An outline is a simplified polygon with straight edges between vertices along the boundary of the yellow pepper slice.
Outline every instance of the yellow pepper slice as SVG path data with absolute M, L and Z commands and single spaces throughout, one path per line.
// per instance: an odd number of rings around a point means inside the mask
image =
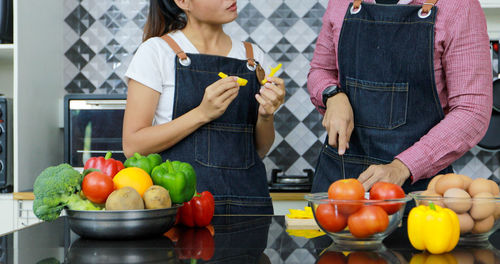
M 241 86 L 246 86 L 246 85 L 248 82 L 248 80 L 238 77 L 237 78 L 237 83 Z M 223 79 L 224 78 L 228 77 L 228 75 L 222 72 L 220 72 L 219 71 L 218 76 Z
M 459 220 L 455 212 L 447 208 L 443 208 L 430 202 L 429 206 L 421 205 L 412 209 L 410 212 L 408 219 L 408 236 L 411 243 L 417 250 L 426 250 L 433 254 L 440 254 L 452 251 L 458 243 L 460 232 Z
M 276 72 L 282 67 L 282 64 L 281 63 L 279 64 L 275 67 L 274 68 L 270 67 L 271 69 L 269 76 L 269 77 L 273 77 Z M 261 83 L 263 85 L 268 81 L 266 80 L 268 79 L 264 78 Z

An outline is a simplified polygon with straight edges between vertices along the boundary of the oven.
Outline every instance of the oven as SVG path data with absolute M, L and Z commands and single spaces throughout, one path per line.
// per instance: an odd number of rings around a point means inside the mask
M 4 193 L 8 193 L 12 192 L 13 188 L 12 184 L 13 182 L 13 164 L 12 137 L 13 133 L 12 114 L 13 114 L 12 107 L 12 99 L 0 95 L 0 192 Z
M 104 156 L 108 151 L 112 152 L 112 157 L 123 162 L 126 158 L 123 153 L 122 146 L 122 128 L 124 112 L 126 104 L 126 94 L 103 95 L 91 94 L 67 94 L 64 99 L 64 148 L 65 162 L 76 168 L 82 168 L 89 157 Z

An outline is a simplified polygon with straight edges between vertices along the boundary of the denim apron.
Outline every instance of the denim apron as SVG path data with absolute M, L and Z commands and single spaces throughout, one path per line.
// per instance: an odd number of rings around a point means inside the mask
M 251 45 L 246 44 L 248 61 L 220 56 L 197 54 L 187 54 L 182 51 L 172 38 L 167 35 L 162 37 L 179 57 L 175 61 L 176 77 L 173 113 L 173 120 L 200 105 L 205 92 L 205 88 L 219 79 L 218 73 L 223 72 L 231 76 L 238 76 L 248 80 L 247 85 L 240 87 L 238 96 L 231 102 L 223 115 L 200 128 L 170 148 L 161 153 L 163 159 L 177 160 L 190 163 L 194 167 L 197 177 L 197 192 L 210 191 L 215 199 L 215 214 L 273 214 L 273 208 L 268 188 L 266 171 L 263 163 L 256 151 L 255 142 L 255 125 L 257 121 L 259 105 L 254 96 L 261 89 L 256 76 Z
M 409 5 L 387 5 L 363 3 L 356 10 L 351 2 L 346 13 L 340 35 L 338 49 L 339 83 L 346 93 L 353 109 L 355 126 L 349 142 L 349 148 L 343 156 L 338 155 L 337 149 L 331 147 L 326 139 L 317 164 L 312 188 L 312 192 L 326 192 L 331 183 L 343 177 L 356 178 L 372 164 L 387 164 L 393 161 L 394 157 L 410 147 L 445 117 L 438 96 L 435 83 L 433 58 L 434 54 L 434 29 L 437 7 L 433 6 L 428 13 L 421 14 L 421 6 Z M 426 189 L 429 179 L 420 180 L 413 185 L 409 178 L 402 186 L 406 193 L 413 191 Z M 451 166 L 440 173 L 452 172 Z

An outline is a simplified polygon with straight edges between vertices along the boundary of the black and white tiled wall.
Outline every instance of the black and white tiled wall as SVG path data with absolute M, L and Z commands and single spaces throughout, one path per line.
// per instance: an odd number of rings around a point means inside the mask
M 272 66 L 283 62 L 283 67 L 278 74 L 286 81 L 287 93 L 285 105 L 276 113 L 276 141 L 264 161 L 269 172 L 275 168 L 283 169 L 286 175 L 304 175 L 303 169 L 314 169 L 319 152 L 326 133 L 321 124 L 321 117 L 310 102 L 306 87 L 307 76 L 321 22 L 328 0 L 238 0 L 239 16 L 237 20 L 225 26 L 225 31 L 231 36 L 258 44 L 267 54 L 267 59 Z M 126 93 L 127 87 L 123 77 L 133 55 L 141 41 L 143 28 L 147 16 L 149 0 L 65 0 L 64 46 L 65 50 L 65 87 L 66 93 L 93 93 L 97 94 Z M 496 152 L 488 152 L 474 148 L 453 164 L 457 172 L 476 177 L 488 177 L 500 182 L 500 154 Z

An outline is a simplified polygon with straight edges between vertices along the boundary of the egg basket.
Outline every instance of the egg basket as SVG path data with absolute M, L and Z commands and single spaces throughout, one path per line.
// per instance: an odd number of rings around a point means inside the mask
M 500 226 L 500 197 L 478 198 L 466 198 L 444 197 L 423 195 L 421 191 L 409 193 L 409 195 L 413 197 L 416 202 L 416 205 L 429 205 L 431 202 L 444 208 L 449 208 L 457 214 L 460 224 L 460 243 L 465 243 L 465 244 L 481 242 L 488 240 L 489 236 L 497 230 Z

